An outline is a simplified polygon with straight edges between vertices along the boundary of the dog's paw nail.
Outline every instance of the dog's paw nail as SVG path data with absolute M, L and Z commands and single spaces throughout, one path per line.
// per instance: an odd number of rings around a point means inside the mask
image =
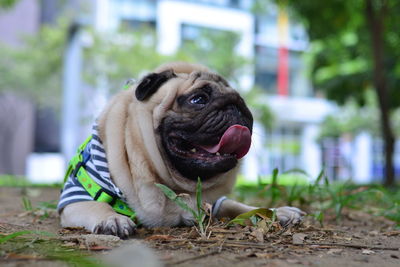
M 289 207 L 285 206 L 287 207 L 281 207 L 276 209 L 276 213 L 279 221 L 282 226 L 286 227 L 290 225 L 295 225 L 300 224 L 303 218 L 303 217 L 306 213 L 299 209 L 294 207 Z
M 131 235 L 134 234 L 136 226 L 129 217 L 124 216 L 122 215 L 116 214 L 110 216 L 103 221 L 101 222 L 94 228 L 93 233 L 100 234 L 104 234 L 113 235 L 117 236 L 121 238 L 127 238 Z
M 129 230 L 125 228 L 124 231 L 124 236 L 127 237 L 130 235 L 129 232 Z
M 101 224 L 99 224 L 96 226 L 95 227 L 92 232 L 96 234 L 100 234 L 102 231 L 102 229 Z
M 111 227 L 111 232 L 113 235 L 117 235 L 117 231 L 115 226 L 113 224 Z

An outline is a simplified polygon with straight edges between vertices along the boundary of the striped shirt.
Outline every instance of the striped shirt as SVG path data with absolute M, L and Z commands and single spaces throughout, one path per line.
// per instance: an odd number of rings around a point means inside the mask
M 86 162 L 83 167 L 92 179 L 105 191 L 111 195 L 115 195 L 123 201 L 125 201 L 125 198 L 120 190 L 113 182 L 109 172 L 107 160 L 103 144 L 98 135 L 98 127 L 96 123 L 92 130 L 92 137 L 86 146 L 83 155 Z M 72 203 L 84 201 L 92 201 L 94 200 L 81 184 L 78 180 L 76 176 L 73 176 L 73 171 L 65 183 L 60 198 L 57 208 L 59 212 L 67 205 Z

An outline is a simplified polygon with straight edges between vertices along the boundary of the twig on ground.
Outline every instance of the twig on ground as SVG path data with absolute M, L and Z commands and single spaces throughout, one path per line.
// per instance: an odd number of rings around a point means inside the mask
M 355 244 L 334 243 L 333 243 L 305 243 L 301 244 L 292 244 L 301 246 L 305 245 L 312 246 L 324 247 L 324 246 L 328 247 L 332 247 L 336 246 L 341 247 L 346 247 L 360 249 L 366 249 L 385 250 L 392 250 L 397 251 L 395 250 L 400 250 L 400 247 L 390 247 L 374 246 Z
M 203 254 L 199 255 L 198 255 L 184 259 L 178 261 L 172 262 L 165 264 L 168 266 L 174 266 L 186 262 L 190 261 L 195 260 L 206 257 L 221 253 L 221 250 L 219 249 L 215 250 L 214 250 L 208 253 Z
M 374 246 L 355 244 L 333 243 L 304 243 L 302 244 L 289 244 L 296 246 L 302 246 L 307 245 L 305 246 L 330 247 L 344 247 L 360 249 L 365 249 L 386 250 L 394 250 L 392 251 L 400 250 L 400 247 L 392 247 Z M 220 247 L 235 247 L 256 248 L 260 248 L 264 249 L 268 247 L 268 243 L 264 244 L 253 243 L 249 242 L 233 241 L 228 241 L 224 240 L 220 245 Z M 215 243 L 215 240 L 206 240 L 190 240 L 190 242 L 195 243 Z M 185 242 L 185 240 L 179 239 L 173 239 L 169 240 L 164 241 L 166 242 Z
M 242 247 L 249 248 L 247 247 L 260 248 L 266 248 L 266 244 L 260 244 L 247 242 L 233 241 L 228 241 L 224 240 L 220 245 L 222 247 Z M 190 242 L 195 243 L 215 243 L 218 241 L 214 240 L 207 240 L 202 239 L 198 240 L 190 240 Z M 186 240 L 178 239 L 170 239 L 172 240 L 167 240 L 164 242 L 181 242 Z

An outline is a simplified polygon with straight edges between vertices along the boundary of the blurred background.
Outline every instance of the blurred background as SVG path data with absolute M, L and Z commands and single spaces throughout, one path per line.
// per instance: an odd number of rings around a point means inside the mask
M 241 173 L 241 182 L 251 182 L 270 177 L 273 169 L 278 168 L 280 172 L 295 170 L 307 179 L 316 179 L 322 169 L 332 181 L 351 180 L 357 183 L 381 183 L 393 185 L 400 175 L 400 59 L 400 5 L 398 0 L 294 1 L 242 0 L 0 0 L 0 175 L 14 177 L 27 177 L 31 182 L 50 183 L 62 181 L 66 164 L 89 134 L 93 122 L 112 94 L 122 90 L 126 79 L 138 79 L 162 63 L 175 60 L 203 63 L 227 78 L 242 94 L 251 108 L 256 119 L 251 152 L 246 158 Z

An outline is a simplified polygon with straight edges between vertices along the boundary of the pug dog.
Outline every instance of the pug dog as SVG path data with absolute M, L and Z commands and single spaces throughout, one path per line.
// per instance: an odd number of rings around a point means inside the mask
M 252 114 L 241 97 L 224 78 L 201 65 L 178 62 L 163 65 L 137 82 L 128 84 L 128 89 L 117 94 L 99 116 L 89 141 L 82 148 L 83 159 L 69 173 L 58 205 L 62 227 L 83 227 L 95 233 L 110 234 L 125 238 L 133 234 L 138 222 L 145 227 L 192 225 L 194 221 L 192 214 L 182 209 L 169 199 L 164 194 L 155 184 L 164 184 L 179 194 L 185 194 L 185 200 L 193 209 L 196 205 L 196 185 L 198 177 L 202 180 L 203 201 L 214 204 L 212 213 L 216 218 L 227 217 L 231 218 L 255 208 L 223 197 L 231 191 L 237 175 L 240 159 L 244 157 L 250 148 L 253 122 Z M 95 200 L 98 194 L 94 197 L 84 187 L 85 182 L 76 178 L 82 167 L 100 188 L 98 192 L 106 192 L 125 204 L 134 211 L 135 219 L 119 213 L 107 202 Z M 276 215 L 282 225 L 298 224 L 305 213 L 295 207 L 282 207 L 276 209 Z

